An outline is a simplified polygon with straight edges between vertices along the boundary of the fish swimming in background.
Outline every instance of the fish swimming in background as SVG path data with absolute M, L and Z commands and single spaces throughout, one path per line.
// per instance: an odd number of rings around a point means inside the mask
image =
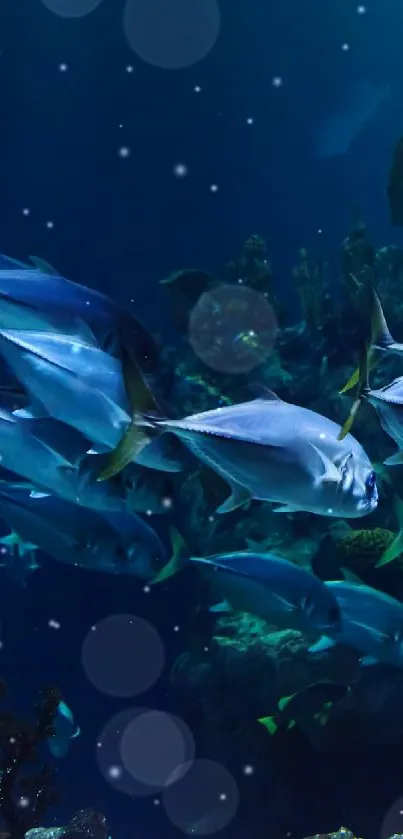
M 377 366 L 383 355 L 387 355 L 394 354 L 403 356 L 403 344 L 395 341 L 390 332 L 385 318 L 380 300 L 372 285 L 369 289 L 369 306 L 370 328 L 371 337 L 368 345 L 365 349 L 365 355 L 362 355 L 360 365 L 354 372 L 346 384 L 339 393 L 345 393 L 359 384 L 357 400 L 360 395 L 360 390 L 368 385 L 368 374 L 373 368 Z
M 31 544 L 58 561 L 86 569 L 92 569 L 107 573 L 132 576 L 145 581 L 152 580 L 164 567 L 168 560 L 165 548 L 155 531 L 138 516 L 129 513 L 107 512 L 97 513 L 92 510 L 73 504 L 55 496 L 32 497 L 30 489 L 24 490 L 20 485 L 14 486 L 6 481 L 0 484 L 0 516 L 21 542 Z
M 2 548 L 0 552 L 1 555 L 0 568 L 4 568 L 12 582 L 25 588 L 31 575 L 37 570 L 42 568 L 36 557 L 37 551 L 36 546 L 30 543 L 22 543 L 15 534 L 11 533 L 6 536 L 0 538 L 0 544 Z
M 383 87 L 364 81 L 356 81 L 351 84 L 347 90 L 344 98 L 337 109 L 325 116 L 318 127 L 315 144 L 316 156 L 322 160 L 345 155 L 349 152 L 354 141 L 365 128 L 375 119 L 382 104 L 391 97 L 389 85 Z
M 326 585 L 308 571 L 289 561 L 272 554 L 259 554 L 244 552 L 238 552 L 204 558 L 193 557 L 189 560 L 197 565 L 212 587 L 213 596 L 225 601 L 217 609 L 229 608 L 254 615 L 279 628 L 294 629 L 313 632 L 327 632 L 332 635 L 340 632 L 340 612 L 336 599 Z
M 296 727 L 307 728 L 314 726 L 323 726 L 327 724 L 334 701 L 345 695 L 348 689 L 344 686 L 324 682 L 320 682 L 309 686 L 303 690 L 288 696 L 281 697 L 278 702 L 278 712 L 266 717 L 261 717 L 259 721 L 272 737 L 279 730 L 290 730 Z
M 136 457 L 137 450 L 141 448 L 141 464 L 147 466 L 147 436 L 166 434 L 177 437 L 191 453 L 221 476 L 229 484 L 231 491 L 229 498 L 217 509 L 217 513 L 225 513 L 236 509 L 252 499 L 277 502 L 281 505 L 276 511 L 288 513 L 306 511 L 322 515 L 340 517 L 361 517 L 373 511 L 378 503 L 376 477 L 368 457 L 356 439 L 348 434 L 342 443 L 338 440 L 341 429 L 335 422 L 311 410 L 285 402 L 271 391 L 264 391 L 262 396 L 254 400 L 192 415 L 180 420 L 165 420 L 150 416 L 136 414 L 136 406 L 132 410 L 134 420 L 115 451 L 107 459 L 110 463 L 101 471 L 100 479 L 110 478 Z M 164 458 L 161 452 L 160 468 L 164 469 Z M 153 452 L 155 462 L 155 440 Z
M 76 739 L 81 733 L 81 729 L 75 723 L 73 714 L 71 710 L 62 699 L 58 705 L 53 719 L 52 726 L 55 732 L 53 736 L 47 739 L 47 743 L 49 750 L 53 757 L 58 758 L 64 757 L 68 754 L 72 740 Z
M 321 652 L 340 643 L 353 648 L 363 656 L 363 664 L 368 665 L 380 662 L 397 667 L 403 667 L 403 603 L 380 591 L 363 584 L 344 581 L 329 581 L 324 584 L 334 596 L 338 603 L 341 615 L 341 631 L 338 637 L 326 637 L 326 633 L 309 651 L 314 652 Z
M 138 318 L 129 311 L 101 292 L 66 279 L 42 259 L 31 257 L 32 267 L 0 254 L 0 327 L 6 329 L 23 329 L 41 331 L 81 333 L 83 337 L 93 334 L 103 349 L 119 357 L 122 344 L 126 348 L 133 360 L 139 364 L 145 375 L 156 374 L 159 364 L 159 350 L 153 338 Z

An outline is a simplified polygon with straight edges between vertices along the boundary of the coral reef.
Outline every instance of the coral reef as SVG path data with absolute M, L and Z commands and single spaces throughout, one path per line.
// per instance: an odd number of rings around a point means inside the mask
M 101 814 L 88 810 L 82 810 L 75 815 L 68 824 L 62 827 L 54 827 L 50 828 L 40 827 L 30 829 L 25 835 L 25 839 L 108 839 L 109 831 L 105 817 Z

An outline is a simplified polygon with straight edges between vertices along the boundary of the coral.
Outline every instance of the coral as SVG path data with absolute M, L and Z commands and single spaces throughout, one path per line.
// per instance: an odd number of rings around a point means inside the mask
M 341 554 L 341 565 L 345 556 L 347 561 L 353 558 L 362 557 L 366 562 L 370 561 L 372 564 L 376 564 L 384 552 L 392 543 L 395 538 L 396 534 L 384 528 L 377 527 L 373 529 L 365 529 L 353 530 L 335 541 Z
M 49 765 L 44 765 L 35 772 L 31 771 L 31 765 L 38 762 L 38 747 L 55 733 L 53 727 L 54 716 L 60 700 L 58 692 L 53 688 L 42 692 L 35 707 L 37 718 L 34 724 L 21 720 L 8 710 L 0 713 L 0 814 L 7 836 L 11 839 L 20 839 L 30 829 L 38 825 L 49 807 L 56 802 L 57 798 L 54 788 L 54 771 Z M 5 688 L 3 684 L 0 695 L 5 696 Z
M 48 828 L 40 827 L 29 830 L 26 834 L 25 839 L 108 839 L 109 832 L 105 817 L 101 814 L 88 810 L 82 810 L 76 814 L 70 822 L 65 827 L 56 827 Z
M 353 833 L 348 828 L 342 827 L 339 830 L 331 833 L 322 834 L 316 834 L 315 836 L 307 837 L 307 839 L 356 839 Z M 391 839 L 396 839 L 396 837 L 391 837 Z

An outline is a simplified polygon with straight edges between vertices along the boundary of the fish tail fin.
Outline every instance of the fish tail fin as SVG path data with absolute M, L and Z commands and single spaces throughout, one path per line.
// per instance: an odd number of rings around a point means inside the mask
M 115 476 L 127 466 L 150 440 L 149 436 L 144 432 L 143 428 L 156 429 L 156 418 L 159 414 L 159 407 L 144 379 L 136 363 L 130 354 L 122 345 L 121 352 L 122 373 L 132 419 L 123 436 L 116 447 L 106 458 L 106 462 L 97 479 L 103 481 Z
M 394 499 L 394 506 L 397 518 L 398 519 L 399 531 L 397 535 L 389 547 L 384 552 L 375 566 L 377 568 L 388 564 L 398 558 L 403 552 L 403 501 L 396 495 Z
M 270 716 L 264 717 L 258 719 L 258 722 L 262 724 L 267 730 L 272 737 L 278 729 L 278 726 L 275 719 L 274 715 Z
M 150 585 L 154 585 L 166 580 L 180 572 L 185 566 L 188 560 L 188 551 L 184 540 L 180 533 L 174 527 L 170 527 L 170 532 L 172 544 L 172 557 L 156 576 L 151 580 Z
M 365 395 L 369 390 L 369 386 L 368 379 L 370 363 L 370 356 L 371 350 L 366 343 L 361 350 L 358 372 L 356 396 L 349 414 L 338 436 L 339 441 L 343 440 L 350 431 L 353 425 Z

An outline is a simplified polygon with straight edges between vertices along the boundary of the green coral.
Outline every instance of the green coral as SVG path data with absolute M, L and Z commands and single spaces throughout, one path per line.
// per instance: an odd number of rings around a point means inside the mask
M 372 529 L 363 529 L 352 531 L 337 541 L 337 546 L 340 552 L 341 565 L 344 557 L 346 561 L 359 557 L 370 559 L 375 563 L 379 560 L 382 555 L 390 546 L 395 538 L 396 534 L 386 529 L 380 527 Z

